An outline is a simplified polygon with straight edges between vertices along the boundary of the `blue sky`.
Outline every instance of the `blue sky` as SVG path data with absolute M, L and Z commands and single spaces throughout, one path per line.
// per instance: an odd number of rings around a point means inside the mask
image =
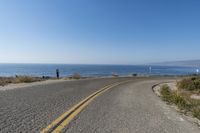
M 181 60 L 200 59 L 200 0 L 0 0 L 0 62 L 13 63 L 57 63 L 80 64 L 145 64 L 153 62 L 159 62 Z

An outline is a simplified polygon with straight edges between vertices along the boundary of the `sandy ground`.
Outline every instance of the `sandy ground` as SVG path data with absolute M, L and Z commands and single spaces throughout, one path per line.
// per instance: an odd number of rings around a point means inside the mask
M 163 83 L 159 84 L 153 88 L 154 92 L 159 96 L 161 96 L 160 91 L 162 86 L 166 84 L 167 85 L 171 88 L 170 89 L 174 91 L 177 90 L 176 83 L 178 82 L 173 82 L 175 81 L 171 82 Z

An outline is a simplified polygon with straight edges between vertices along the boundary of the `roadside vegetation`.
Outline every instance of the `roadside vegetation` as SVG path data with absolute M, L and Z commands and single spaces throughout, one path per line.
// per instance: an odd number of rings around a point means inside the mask
M 13 84 L 20 83 L 29 83 L 33 82 L 42 81 L 46 79 L 44 78 L 37 77 L 25 76 L 17 76 L 15 77 L 0 77 L 0 86 L 5 86 L 5 85 L 13 83 Z
M 200 77 L 189 77 L 187 78 L 186 78 L 177 83 L 177 90 L 174 91 L 170 89 L 171 88 L 167 85 L 163 85 L 160 92 L 162 96 L 162 99 L 170 104 L 174 104 L 177 105 L 181 112 L 185 113 L 183 114 L 193 115 L 191 116 L 198 118 L 200 121 Z M 194 97 L 195 95 L 195 99 Z
M 25 76 L 21 76 L 17 75 L 14 77 L 0 77 L 0 86 L 4 86 L 10 84 L 25 83 L 30 83 L 34 82 L 43 81 L 50 79 L 58 79 L 54 77 L 45 76 L 39 77 Z M 62 78 L 67 80 L 72 79 L 76 79 L 76 80 L 80 79 L 84 79 L 87 77 L 82 77 L 79 73 L 75 73 L 69 77 L 64 78 Z
M 178 83 L 177 85 L 179 89 L 182 89 L 187 91 L 191 91 L 195 92 L 193 91 L 200 92 L 200 77 L 198 76 L 199 77 L 194 77 L 186 78 L 179 82 Z
M 76 80 L 81 79 L 83 78 L 79 73 L 75 73 L 71 76 L 64 79 L 78 79 Z

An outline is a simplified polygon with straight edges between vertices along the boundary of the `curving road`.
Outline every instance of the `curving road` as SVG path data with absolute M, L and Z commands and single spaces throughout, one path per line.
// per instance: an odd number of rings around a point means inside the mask
M 177 113 L 158 98 L 152 91 L 152 86 L 158 83 L 171 80 L 168 78 L 107 78 L 105 79 L 100 79 L 73 81 L 66 81 L 62 82 L 15 89 L 14 90 L 0 91 L 0 132 L 4 133 L 23 132 L 33 133 L 38 132 L 45 128 L 65 112 L 85 98 L 103 87 L 110 84 L 123 81 L 131 80 L 130 82 L 114 87 L 97 97 L 77 115 L 75 117 L 61 132 L 68 133 L 111 133 L 109 132 L 118 133 L 162 133 L 199 133 L 200 131 L 197 126 L 189 122 L 182 116 Z

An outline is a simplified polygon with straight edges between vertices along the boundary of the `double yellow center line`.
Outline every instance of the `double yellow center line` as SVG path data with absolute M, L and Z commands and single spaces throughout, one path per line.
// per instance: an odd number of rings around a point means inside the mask
M 104 87 L 90 95 L 80 102 L 74 106 L 69 110 L 59 117 L 48 126 L 40 132 L 43 133 L 60 133 L 63 129 L 65 127 L 73 120 L 75 116 L 79 114 L 85 107 L 97 97 L 110 89 L 119 85 L 130 81 L 130 80 L 126 81 L 125 81 L 112 84 Z

